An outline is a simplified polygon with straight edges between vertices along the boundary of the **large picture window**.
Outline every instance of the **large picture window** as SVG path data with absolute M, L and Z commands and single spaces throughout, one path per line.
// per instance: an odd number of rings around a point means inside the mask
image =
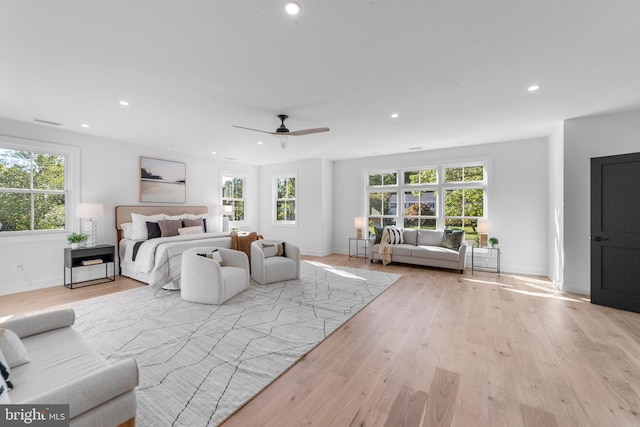
M 419 230 L 448 228 L 465 229 L 466 240 L 474 240 L 477 235 L 477 220 L 485 217 L 487 206 L 486 192 L 488 187 L 488 181 L 486 171 L 487 161 L 467 164 L 435 166 L 367 172 L 366 179 L 366 198 L 369 230 L 372 234 L 376 226 L 395 225 L 399 227 Z
M 68 197 L 65 179 L 67 158 L 64 154 L 49 152 L 39 152 L 4 148 L 0 147 L 0 233 L 17 232 L 29 232 L 51 230 L 66 230 L 66 205 Z
M 241 177 L 228 176 L 224 176 L 221 178 L 222 184 L 222 205 L 227 205 L 232 206 L 232 212 L 228 219 L 231 221 L 245 221 L 245 179 Z
M 296 188 L 297 182 L 295 174 L 281 174 L 281 175 L 274 177 L 274 193 L 275 223 L 280 224 L 296 224 L 297 217 L 296 216 Z

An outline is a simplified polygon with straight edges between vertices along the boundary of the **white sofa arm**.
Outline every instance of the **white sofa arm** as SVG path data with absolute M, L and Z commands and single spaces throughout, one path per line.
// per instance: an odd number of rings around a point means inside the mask
M 25 315 L 9 319 L 0 324 L 0 327 L 12 330 L 21 338 L 73 325 L 75 320 L 75 314 L 72 308 L 67 309 L 62 309 L 51 311 Z
M 139 375 L 137 363 L 134 359 L 123 359 L 101 369 L 95 371 L 90 374 L 67 383 L 41 394 L 34 396 L 20 404 L 70 404 L 70 418 L 73 418 L 135 388 L 139 383 Z

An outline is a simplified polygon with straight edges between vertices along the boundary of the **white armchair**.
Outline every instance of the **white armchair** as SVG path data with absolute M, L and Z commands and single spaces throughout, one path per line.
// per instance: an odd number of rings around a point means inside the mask
M 243 252 L 224 248 L 216 248 L 222 259 L 222 263 L 208 257 L 199 255 L 210 253 L 215 249 L 210 247 L 206 248 L 202 247 L 185 250 L 182 257 L 181 284 L 181 296 L 183 300 L 200 303 L 219 305 L 248 288 L 249 284 L 249 263 L 247 255 Z
M 258 240 L 251 243 L 251 277 L 260 284 L 272 283 L 281 281 L 298 279 L 300 276 L 300 250 L 296 245 L 278 240 Z M 271 251 L 272 246 L 282 244 L 284 253 L 278 256 L 276 247 Z

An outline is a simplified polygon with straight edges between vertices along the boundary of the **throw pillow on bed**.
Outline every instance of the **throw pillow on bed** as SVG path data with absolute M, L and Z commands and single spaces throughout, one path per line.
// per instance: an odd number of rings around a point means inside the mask
M 179 228 L 182 228 L 182 220 L 159 220 L 158 223 L 161 232 L 161 236 L 164 237 L 176 236 L 179 234 L 178 231 Z
M 179 235 L 201 234 L 203 233 L 203 231 L 202 226 L 198 225 L 199 226 L 193 226 L 180 228 L 177 230 Z
M 148 233 L 147 229 L 146 222 L 156 222 L 165 218 L 163 214 L 146 216 L 135 213 L 131 213 L 133 227 L 131 239 L 134 240 L 148 240 Z
M 161 237 L 161 231 L 158 223 L 156 222 L 146 222 L 147 229 L 148 239 L 152 239 Z
M 204 233 L 207 231 L 206 224 L 206 219 L 204 218 L 191 219 L 189 218 L 183 218 L 182 220 L 183 226 L 184 228 L 188 227 L 201 226 Z
M 442 241 L 442 246 L 449 249 L 457 250 L 460 248 L 464 234 L 464 231 L 462 230 L 445 229 L 443 234 Z

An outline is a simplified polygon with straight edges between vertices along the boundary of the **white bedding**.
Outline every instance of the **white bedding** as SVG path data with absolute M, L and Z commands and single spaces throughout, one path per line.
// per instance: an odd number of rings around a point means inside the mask
M 122 261 L 127 267 L 122 269 L 122 274 L 135 279 L 145 281 L 152 286 L 160 286 L 175 289 L 179 289 L 181 270 L 181 257 L 184 250 L 195 247 L 218 247 L 231 248 L 231 239 L 228 233 L 201 233 L 203 234 L 184 235 L 151 239 L 141 244 L 136 255 L 135 261 L 132 260 L 133 252 L 136 241 L 127 240 Z

